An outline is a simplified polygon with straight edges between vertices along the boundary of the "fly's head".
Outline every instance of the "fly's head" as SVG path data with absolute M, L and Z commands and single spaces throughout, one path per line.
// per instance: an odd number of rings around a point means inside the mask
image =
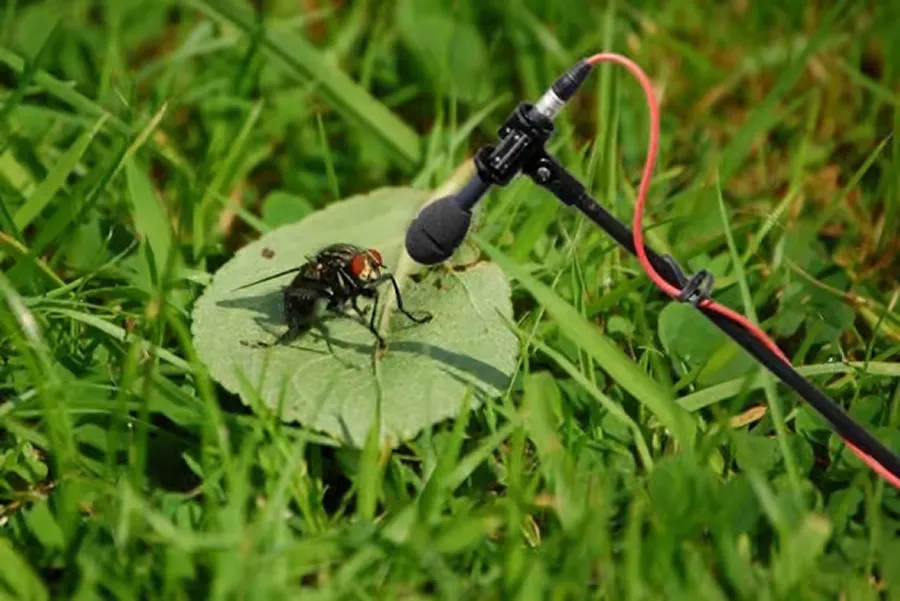
M 354 255 L 350 262 L 349 268 L 351 273 L 360 285 L 364 286 L 376 282 L 381 275 L 384 265 L 381 254 L 376 249 L 368 249 Z

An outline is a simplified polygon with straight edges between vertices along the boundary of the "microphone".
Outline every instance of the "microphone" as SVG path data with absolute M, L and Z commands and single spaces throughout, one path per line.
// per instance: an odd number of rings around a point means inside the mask
M 527 163 L 544 152 L 542 148 L 553 132 L 553 120 L 590 73 L 592 66 L 583 59 L 557 80 L 534 105 L 520 104 L 498 131 L 501 139 L 497 146 L 483 146 L 475 156 L 476 173 L 458 194 L 441 198 L 425 207 L 412 222 L 407 231 L 405 242 L 408 255 L 419 264 L 433 265 L 447 260 L 463 242 L 471 223 L 471 210 L 492 185 L 505 185 L 520 172 Z
M 408 228 L 405 241 L 407 252 L 412 259 L 421 264 L 432 265 L 442 262 L 449 258 L 461 244 L 469 228 L 471 221 L 471 209 L 489 189 L 490 183 L 483 181 L 477 172 L 458 194 L 444 197 L 426 206 L 417 216 Z

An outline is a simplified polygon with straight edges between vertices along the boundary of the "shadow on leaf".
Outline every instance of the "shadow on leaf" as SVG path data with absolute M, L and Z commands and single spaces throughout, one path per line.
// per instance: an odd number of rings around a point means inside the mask
M 275 325 L 284 323 L 283 291 L 279 288 L 270 292 L 263 294 L 226 299 L 217 301 L 215 305 L 229 309 L 241 309 L 254 311 L 258 316 L 257 322 Z
M 423 342 L 402 340 L 388 342 L 388 352 L 410 353 L 426 356 L 466 373 L 496 389 L 504 389 L 508 383 L 508 376 L 494 366 L 468 355 L 457 353 L 435 345 Z M 271 326 L 284 325 L 284 316 L 281 290 L 277 289 L 264 294 L 221 300 L 216 303 L 223 308 L 251 310 L 256 313 L 254 319 L 264 330 L 271 331 Z M 311 323 L 310 329 L 316 329 L 315 339 L 323 341 L 328 346 L 370 355 L 376 350 L 373 338 L 373 344 L 362 344 L 339 339 L 331 335 L 325 323 L 335 319 L 348 319 L 364 325 L 354 318 L 331 313 L 327 313 Z M 273 334 L 273 343 L 277 340 L 282 344 L 290 344 L 308 332 L 298 332 L 289 336 Z M 400 331 L 418 327 L 416 323 L 393 330 Z M 301 350 L 320 353 L 324 351 L 303 346 Z

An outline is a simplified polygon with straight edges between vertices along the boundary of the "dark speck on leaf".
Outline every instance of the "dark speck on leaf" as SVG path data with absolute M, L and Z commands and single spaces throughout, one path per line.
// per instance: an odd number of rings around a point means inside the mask
M 262 253 L 261 253 L 263 257 L 269 259 L 275 256 L 275 252 L 272 250 L 266 247 L 267 248 L 263 248 Z

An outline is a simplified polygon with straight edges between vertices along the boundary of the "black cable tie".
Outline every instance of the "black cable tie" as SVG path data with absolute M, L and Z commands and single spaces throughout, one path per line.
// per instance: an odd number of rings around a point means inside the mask
M 676 300 L 689 303 L 696 307 L 703 300 L 709 298 L 711 293 L 714 282 L 714 277 L 712 273 L 704 269 L 696 273 L 688 282 L 684 287 Z
M 679 287 L 683 288 L 688 285 L 690 280 L 685 274 L 679 263 L 669 254 L 664 254 L 662 257 L 672 270 L 678 283 Z
M 701 301 L 710 297 L 714 282 L 714 277 L 712 273 L 705 269 L 699 271 L 688 279 L 683 270 L 676 260 L 670 254 L 666 254 L 661 257 L 670 266 L 682 290 L 675 299 L 681 302 L 686 302 L 696 307 Z

